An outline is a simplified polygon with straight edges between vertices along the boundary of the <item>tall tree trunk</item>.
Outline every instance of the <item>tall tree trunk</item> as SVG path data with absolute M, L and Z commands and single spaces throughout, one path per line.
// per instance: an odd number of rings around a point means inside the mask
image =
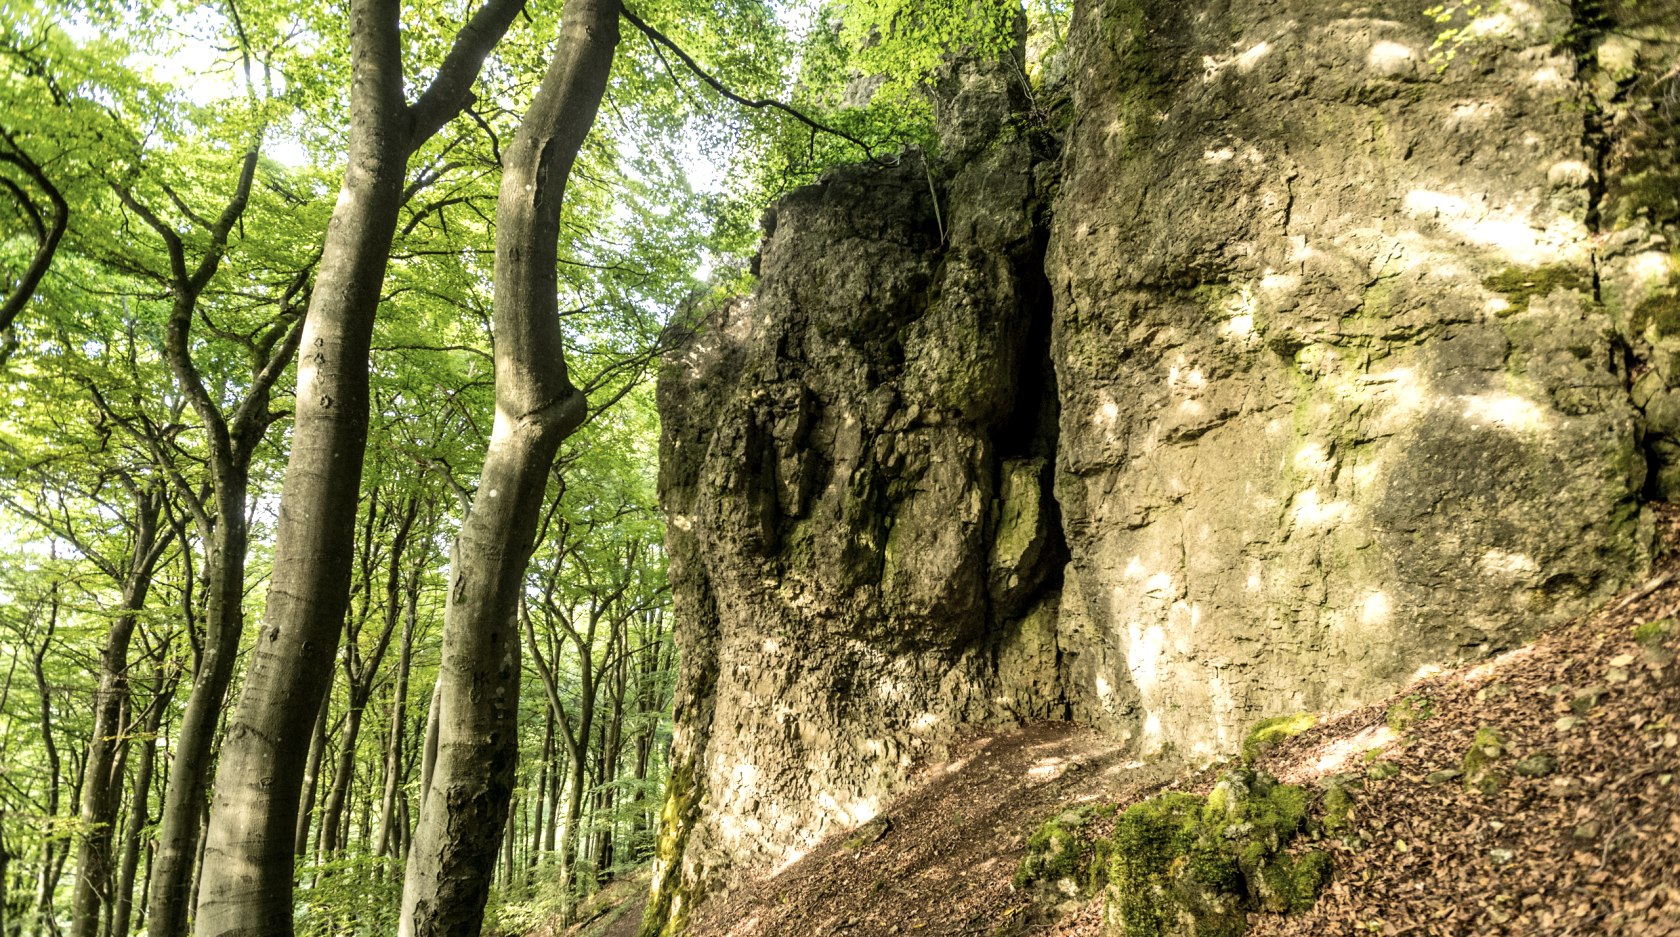
M 355 771 L 355 758 L 363 708 L 361 700 L 352 698 L 345 716 L 331 789 L 322 813 L 320 844 L 320 855 L 323 861 L 340 850 L 341 824 Z
M 298 803 L 308 744 L 307 728 L 325 693 L 347 604 L 357 499 L 368 424 L 368 362 L 373 326 L 400 208 L 408 158 L 470 101 L 470 88 L 483 61 L 523 6 L 522 0 L 487 0 L 464 26 L 430 84 L 411 105 L 405 105 L 399 0 L 352 0 L 350 12 L 351 87 L 348 168 L 327 232 L 302 339 L 291 450 L 283 485 L 266 613 L 219 765 L 208 851 L 214 860 L 205 879 L 197 926 L 199 937 L 291 935 L 293 863 Z
M 45 632 L 32 657 L 33 673 L 40 702 L 39 723 L 48 769 L 48 783 L 45 813 L 48 828 L 57 833 L 61 795 L 62 765 L 54 729 L 50 691 L 46 678 L 44 661 L 58 624 L 59 604 L 57 585 L 53 585 L 50 610 Z M 42 859 L 36 884 L 35 905 L 38 918 L 46 927 L 48 933 L 57 933 L 56 919 L 53 913 L 53 900 L 57 882 L 55 859 L 58 839 L 54 837 L 44 842 Z
M 539 772 L 538 779 L 531 802 L 531 842 L 527 856 L 526 868 L 534 868 L 541 854 L 542 836 L 544 825 L 544 810 L 549 784 L 549 767 L 552 760 L 554 737 L 553 712 L 545 706 L 545 723 L 544 738 L 539 761 Z
M 7 912 L 9 901 L 9 868 L 11 856 L 5 843 L 4 832 L 5 810 L 0 806 L 0 937 L 9 937 Z
M 158 526 L 163 498 L 161 490 L 132 487 L 135 498 L 135 532 L 122 589 L 124 610 L 113 622 L 100 657 L 99 683 L 94 700 L 94 719 L 88 747 L 80 807 L 81 842 L 78 855 L 76 883 L 72 898 L 72 937 L 98 937 L 102 914 L 113 902 L 112 840 L 119 800 L 121 773 L 118 754 L 123 750 L 122 723 L 129 696 L 127 671 L 129 646 L 163 549 L 172 535 Z
M 148 928 L 149 937 L 180 937 L 188 932 L 187 920 L 192 903 L 213 746 L 235 664 L 244 623 L 243 596 L 248 533 L 246 525 L 246 472 L 233 468 L 217 484 L 214 530 L 210 533 L 206 562 L 209 583 L 203 653 L 190 690 L 174 748 L 149 889 Z
M 619 0 L 565 0 L 556 53 L 506 156 L 497 212 L 494 306 L 496 417 L 477 496 L 462 525 L 452 559 L 445 627 L 437 764 L 416 831 L 405 880 L 400 934 L 421 937 L 479 934 L 496 844 L 505 821 L 516 766 L 520 639 L 515 616 L 552 462 L 561 440 L 583 422 L 585 400 L 568 380 L 557 310 L 558 225 L 569 173 L 599 108 L 618 42 Z

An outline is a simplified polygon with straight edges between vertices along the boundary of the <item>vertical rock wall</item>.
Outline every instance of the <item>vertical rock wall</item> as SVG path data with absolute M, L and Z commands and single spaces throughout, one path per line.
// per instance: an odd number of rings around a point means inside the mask
M 1307 708 L 1334 708 L 1380 695 L 1423 668 L 1507 647 L 1609 595 L 1643 570 L 1651 547 L 1642 499 L 1680 489 L 1680 301 L 1675 299 L 1680 10 L 1674 1 L 1602 4 L 1502 0 L 1483 4 L 1090 0 L 1077 4 L 1066 61 L 1074 118 L 1058 141 L 1028 127 L 1017 66 L 965 67 L 943 87 L 940 159 L 844 169 L 786 199 L 767 220 L 757 295 L 722 310 L 665 363 L 660 392 L 665 424 L 662 479 L 684 666 L 653 920 L 679 932 L 686 903 L 743 870 L 775 868 L 824 835 L 864 820 L 962 724 L 1068 716 L 1101 723 L 1145 753 L 1229 753 L 1255 718 Z
M 665 423 L 661 479 L 684 664 L 675 755 L 678 772 L 667 829 L 681 829 L 685 880 L 728 883 L 730 869 L 779 865 L 825 835 L 872 818 L 916 759 L 937 753 L 962 723 L 1064 716 L 1050 629 L 1064 554 L 1051 492 L 1056 400 L 1048 366 L 1049 298 L 1043 271 L 1043 142 L 1009 125 L 1020 103 L 1019 64 L 964 67 L 950 77 L 940 167 L 911 152 L 888 164 L 845 168 L 789 196 L 766 218 L 757 295 L 720 310 L 661 371 L 660 401 Z
M 1441 22 L 1424 0 L 1367 7 L 1307 0 L 1254 4 L 1114 0 L 1083 6 L 1075 33 L 1075 113 L 1049 267 L 1056 288 L 1055 357 L 1063 401 L 1058 489 L 1077 585 L 1065 592 L 1064 629 L 1081 632 L 1073 669 L 1082 711 L 1137 734 L 1145 750 L 1228 751 L 1255 717 L 1283 711 L 1342 707 L 1393 686 L 1426 665 L 1505 646 L 1612 593 L 1645 561 L 1639 416 L 1629 397 L 1630 361 L 1596 286 L 1600 187 L 1575 13 L 1564 3 L 1496 2 Z

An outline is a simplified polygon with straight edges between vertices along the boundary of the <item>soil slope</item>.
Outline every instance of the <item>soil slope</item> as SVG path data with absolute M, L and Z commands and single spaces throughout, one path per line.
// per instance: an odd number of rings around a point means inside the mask
M 1680 935 L 1680 664 L 1680 626 L 1665 620 L 1680 616 L 1680 565 L 1671 557 L 1644 586 L 1524 647 L 1451 672 L 1426 675 L 1381 704 L 1321 717 L 1317 726 L 1264 752 L 1256 766 L 1294 784 L 1321 785 L 1331 777 L 1356 778 L 1351 828 L 1313 844 L 1332 853 L 1335 877 L 1312 910 L 1295 916 L 1253 915 L 1249 934 L 1553 934 Z M 692 935 L 1099 934 L 1103 898 L 1064 904 L 1059 918 L 1009 883 L 1034 828 L 1067 804 L 1101 800 L 1126 806 L 1164 788 L 1205 792 L 1224 766 L 1216 764 L 1169 777 L 1163 768 L 1130 762 L 1121 750 L 1088 728 L 1054 723 L 970 740 L 951 763 L 926 769 L 922 783 L 861 831 L 832 838 L 783 870 L 700 907 Z M 1475 790 L 1462 771 L 1480 730 L 1501 741 L 1492 763 L 1498 791 Z M 1667 514 L 1664 539 L 1674 544 L 1675 517 Z

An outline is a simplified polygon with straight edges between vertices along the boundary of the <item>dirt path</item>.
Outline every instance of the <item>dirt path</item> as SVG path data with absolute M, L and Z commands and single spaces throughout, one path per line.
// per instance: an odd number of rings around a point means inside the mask
M 994 933 L 999 923 L 1026 910 L 1009 882 L 1024 852 L 1026 838 L 1050 814 L 1071 802 L 1120 797 L 1160 781 L 1158 771 L 1125 761 L 1119 745 L 1089 729 L 1065 723 L 1045 723 L 1013 733 L 981 736 L 960 745 L 953 761 L 926 769 L 923 781 L 882 815 L 891 826 L 873 842 L 848 848 L 845 836 L 829 840 L 779 875 L 752 884 L 719 901 L 701 906 L 690 937 L 786 937 L 790 935 L 957 935 Z

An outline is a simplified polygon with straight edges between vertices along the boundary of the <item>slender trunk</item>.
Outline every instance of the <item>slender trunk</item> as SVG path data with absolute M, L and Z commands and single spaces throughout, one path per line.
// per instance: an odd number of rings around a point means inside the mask
M 321 855 L 323 859 L 337 853 L 341 845 L 341 824 L 354 774 L 356 749 L 364 704 L 362 700 L 356 698 L 359 689 L 352 687 L 352 694 L 342 731 L 332 787 L 322 813 Z
M 541 851 L 545 801 L 549 784 L 549 767 L 552 757 L 554 728 L 552 712 L 545 707 L 545 727 L 543 744 L 539 761 L 539 773 L 531 808 L 531 841 L 526 864 L 528 868 L 535 866 Z
M 394 828 L 396 802 L 402 768 L 402 755 L 407 717 L 408 686 L 414 640 L 417 627 L 417 611 L 420 564 L 416 563 L 409 576 L 406 588 L 405 621 L 395 676 L 389 734 L 385 763 L 385 777 L 381 800 L 379 828 L 375 840 L 375 854 L 381 856 L 396 856 Z
M 442 662 L 438 757 L 431 790 L 423 803 L 405 878 L 400 934 L 414 937 L 477 936 L 488 891 L 487 872 L 504 825 L 516 766 L 520 639 L 517 622 L 518 604 L 552 462 L 561 440 L 583 421 L 585 401 L 568 379 L 557 311 L 556 272 L 560 212 L 570 169 L 600 106 L 618 40 L 619 0 L 565 0 L 557 52 L 506 155 L 497 211 L 494 316 L 497 414 L 475 502 L 465 519 L 452 557 Z
M 308 855 L 309 849 L 311 823 L 318 782 L 326 741 L 331 695 L 329 691 L 323 694 L 314 725 L 300 795 L 300 807 L 296 823 L 294 855 L 300 858 Z
M 162 507 L 162 495 L 154 490 L 132 489 L 136 496 L 135 535 L 127 574 L 122 586 L 124 612 L 113 622 L 100 657 L 99 685 L 94 700 L 93 727 L 87 750 L 80 808 L 81 841 L 72 900 L 72 937 L 98 937 L 102 914 L 112 905 L 112 852 L 113 830 L 120 799 L 120 756 L 124 749 L 121 727 L 129 696 L 127 671 L 129 646 L 168 534 L 160 534 L 158 522 Z
M 159 680 L 158 698 L 147 708 L 131 797 L 130 817 L 124 835 L 121 865 L 114 899 L 110 931 L 116 937 L 128 937 L 134 904 L 133 897 L 141 848 L 142 832 L 149 821 L 149 799 L 154 771 L 157 746 L 156 737 L 167 709 L 167 703 L 171 687 L 167 681 Z
M 56 586 L 54 586 L 45 634 L 33 656 L 33 673 L 40 702 L 39 723 L 48 769 L 48 786 L 45 807 L 48 829 L 57 832 L 61 796 L 62 766 L 54 730 L 50 691 L 46 679 L 44 662 L 58 623 L 59 605 Z M 44 843 L 42 860 L 37 881 L 35 901 L 38 916 L 52 934 L 58 932 L 52 904 L 58 880 L 55 871 L 58 839 L 55 835 Z
M 0 937 L 7 937 L 10 933 L 7 924 L 7 912 L 9 901 L 9 867 L 11 856 L 5 844 L 4 833 L 5 810 L 0 806 Z
M 348 166 L 324 243 L 302 339 L 296 384 L 292 446 L 282 490 L 266 613 L 219 766 L 208 854 L 212 857 L 196 924 L 199 937 L 290 935 L 296 818 L 309 741 L 307 727 L 322 703 L 348 601 L 359 481 L 366 448 L 370 344 L 399 211 L 408 157 L 465 106 L 481 64 L 523 6 L 522 0 L 489 0 L 472 15 L 427 86 L 410 106 L 405 103 L 400 0 L 351 0 L 349 15 L 351 81 Z
M 191 909 L 214 740 L 237 659 L 239 639 L 243 631 L 243 594 L 248 532 L 246 526 L 246 472 L 235 468 L 218 480 L 215 527 L 207 538 L 209 545 L 206 563 L 209 582 L 203 654 L 192 683 L 175 744 L 149 888 L 148 933 L 151 937 L 180 937 L 188 932 L 187 920 Z

